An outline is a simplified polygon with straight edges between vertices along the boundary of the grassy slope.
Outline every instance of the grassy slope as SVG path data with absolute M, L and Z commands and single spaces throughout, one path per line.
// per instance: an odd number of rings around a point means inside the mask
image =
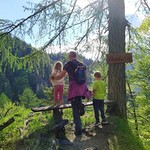
M 12 149 L 10 150 L 17 149 L 26 149 L 24 148 L 31 149 L 39 149 L 41 150 L 50 149 L 54 138 L 54 134 L 49 132 L 50 129 L 53 125 L 52 112 L 35 113 L 31 113 L 31 111 L 30 110 L 26 110 L 23 108 L 16 107 L 14 113 L 15 114 L 19 114 L 15 116 L 15 122 L 11 125 L 3 130 L 0 135 L 0 148 L 7 149 L 7 150 Z M 109 130 L 113 130 L 113 131 L 108 137 L 109 149 L 112 150 L 141 150 L 143 149 L 148 150 L 149 147 L 146 145 L 143 145 L 141 140 L 134 134 L 133 133 L 130 126 L 126 120 L 118 118 L 119 117 L 109 117 L 110 122 L 114 125 L 112 125 L 106 129 Z M 85 115 L 82 117 L 83 127 L 87 128 L 86 127 L 90 124 L 94 123 L 93 111 L 92 107 L 88 107 L 87 106 Z M 71 109 L 68 109 L 64 111 L 64 116 L 63 114 L 64 119 L 69 119 L 69 123 L 66 127 L 66 134 L 70 132 L 72 129 L 72 121 L 73 121 L 72 117 L 72 113 Z M 1 119 L 0 123 L 4 122 Z M 147 148 L 143 148 L 146 147 L 147 146 Z

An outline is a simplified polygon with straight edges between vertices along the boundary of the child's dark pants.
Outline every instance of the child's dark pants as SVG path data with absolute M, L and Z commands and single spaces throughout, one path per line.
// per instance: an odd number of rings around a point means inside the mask
M 104 100 L 101 100 L 93 99 L 94 115 L 95 114 L 96 123 L 97 123 L 101 122 L 99 120 L 99 111 L 100 109 L 102 121 L 105 120 L 104 106 Z

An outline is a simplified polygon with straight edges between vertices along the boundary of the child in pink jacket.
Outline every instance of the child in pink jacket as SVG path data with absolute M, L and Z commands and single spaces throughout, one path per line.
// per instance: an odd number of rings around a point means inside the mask
M 60 105 L 63 104 L 63 100 L 64 86 L 64 78 L 63 78 L 59 80 L 53 80 L 54 77 L 57 76 L 62 72 L 63 66 L 62 62 L 58 61 L 54 64 L 54 65 L 50 79 L 50 82 L 52 82 L 52 84 L 54 87 L 54 101 L 53 105 L 55 106 L 58 102 Z

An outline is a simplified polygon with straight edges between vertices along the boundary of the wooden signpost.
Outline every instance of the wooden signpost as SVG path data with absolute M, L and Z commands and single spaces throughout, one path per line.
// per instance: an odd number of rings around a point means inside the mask
M 132 58 L 132 53 L 111 53 L 106 55 L 106 60 L 108 64 L 118 64 L 125 63 L 129 63 L 133 61 Z

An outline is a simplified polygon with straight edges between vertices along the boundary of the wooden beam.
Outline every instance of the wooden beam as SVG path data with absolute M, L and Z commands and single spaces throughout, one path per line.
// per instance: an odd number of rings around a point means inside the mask
M 70 104 L 58 105 L 54 106 L 50 106 L 38 107 L 32 108 L 30 109 L 34 112 L 46 111 L 58 109 L 64 109 L 71 108 L 71 104 L 69 103 Z M 113 104 L 114 102 L 115 101 L 108 100 L 104 100 L 104 103 L 108 105 L 109 104 Z M 88 106 L 93 105 L 93 102 L 92 101 L 84 103 L 85 106 Z

